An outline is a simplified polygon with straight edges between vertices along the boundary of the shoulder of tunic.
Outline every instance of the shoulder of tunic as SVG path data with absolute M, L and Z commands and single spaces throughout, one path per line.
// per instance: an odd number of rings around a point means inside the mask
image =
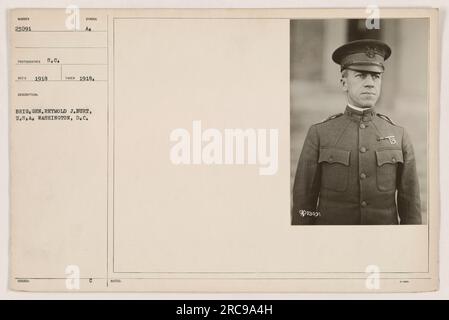
M 398 125 L 394 123 L 389 117 L 385 115 L 380 113 L 376 113 L 377 116 L 382 119 L 386 121 L 395 126 L 396 126 Z
M 342 113 L 339 113 L 332 115 L 324 119 L 320 122 L 318 123 L 324 123 L 331 120 L 338 118 L 344 114 Z

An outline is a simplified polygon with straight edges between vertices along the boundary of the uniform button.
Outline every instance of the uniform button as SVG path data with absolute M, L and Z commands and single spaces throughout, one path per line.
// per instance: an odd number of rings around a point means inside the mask
M 362 207 L 366 207 L 367 206 L 367 202 L 366 201 L 362 201 L 361 204 Z
M 365 147 L 361 147 L 360 150 L 361 153 L 365 153 L 367 150 Z
M 363 116 L 362 120 L 364 121 L 368 121 L 370 119 L 366 116 Z
M 329 157 L 329 162 L 333 162 L 333 157 Z
M 366 128 L 366 125 L 362 123 L 360 125 L 361 130 L 362 129 Z
M 365 173 L 361 173 L 360 176 L 361 179 L 365 179 L 367 176 Z
M 396 161 L 396 160 L 393 156 L 392 161 L 394 164 Z

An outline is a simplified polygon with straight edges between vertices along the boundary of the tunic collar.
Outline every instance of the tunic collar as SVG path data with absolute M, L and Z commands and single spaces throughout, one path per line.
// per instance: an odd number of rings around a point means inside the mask
M 371 121 L 373 117 L 376 113 L 374 109 L 374 107 L 368 108 L 365 109 L 356 107 L 349 104 L 347 104 L 345 112 L 346 115 L 353 120 L 358 121 Z

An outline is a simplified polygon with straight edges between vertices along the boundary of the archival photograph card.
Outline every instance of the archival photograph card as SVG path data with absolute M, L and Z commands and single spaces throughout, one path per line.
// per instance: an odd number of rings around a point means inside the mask
M 437 9 L 391 9 L 374 7 L 367 9 L 87 9 L 72 7 L 57 9 L 14 9 L 9 11 L 10 151 L 10 289 L 19 291 L 112 292 L 414 292 L 438 290 L 439 187 L 438 182 L 439 43 Z

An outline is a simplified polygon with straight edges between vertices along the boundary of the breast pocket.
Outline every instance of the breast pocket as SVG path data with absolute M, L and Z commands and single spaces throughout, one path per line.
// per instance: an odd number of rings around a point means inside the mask
M 340 192 L 345 191 L 347 187 L 348 183 L 349 165 L 350 155 L 350 151 L 334 148 L 320 148 L 319 162 L 321 165 L 321 187 L 327 189 Z
M 403 157 L 402 150 L 383 150 L 379 151 L 376 151 L 377 165 L 377 186 L 380 191 L 392 191 L 396 189 L 397 168 L 399 163 L 403 163 Z

